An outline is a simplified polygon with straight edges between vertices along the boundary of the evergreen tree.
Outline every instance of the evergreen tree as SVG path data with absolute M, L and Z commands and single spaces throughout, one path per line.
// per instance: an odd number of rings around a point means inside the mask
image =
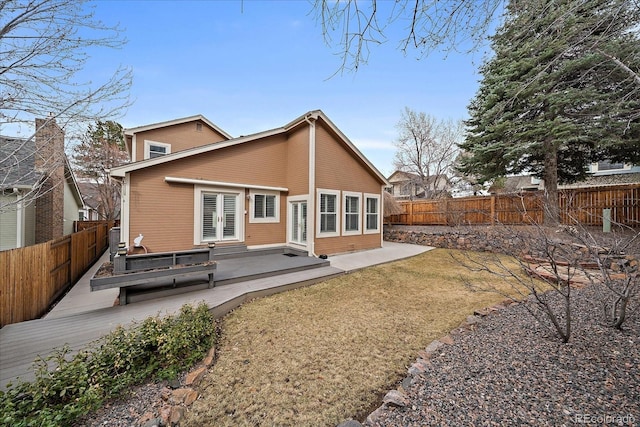
M 491 39 L 494 55 L 481 68 L 482 79 L 479 91 L 469 106 L 468 135 L 460 147 L 465 153 L 459 168 L 462 173 L 476 176 L 479 181 L 488 181 L 508 174 L 529 173 L 544 180 L 549 211 L 548 223 L 558 222 L 557 183 L 569 183 L 585 178 L 589 163 L 607 159 L 617 162 L 636 162 L 640 160 L 640 47 L 638 28 L 640 21 L 640 8 L 630 0 L 512 0 L 507 6 L 504 24 Z
M 109 172 L 113 167 L 120 166 L 128 161 L 122 125 L 114 121 L 97 121 L 94 125 L 90 125 L 76 149 L 73 157 L 76 170 L 80 179 L 90 183 L 90 190 L 97 199 L 97 206 L 93 206 L 98 212 L 101 218 L 106 220 L 117 219 L 119 215 L 120 183 L 111 178 Z

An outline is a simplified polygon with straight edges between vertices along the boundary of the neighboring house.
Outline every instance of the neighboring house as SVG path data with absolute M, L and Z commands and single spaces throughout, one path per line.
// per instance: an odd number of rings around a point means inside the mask
M 445 175 L 429 176 L 424 184 L 418 174 L 397 170 L 388 179 L 390 186 L 387 191 L 399 200 L 408 200 L 419 199 L 448 196 L 451 185 L 449 178 Z
M 589 165 L 589 170 L 590 176 L 583 180 L 570 184 L 559 185 L 558 189 L 570 189 L 596 187 L 629 184 L 636 184 L 640 183 L 640 166 L 618 163 L 612 163 L 608 161 L 603 161 Z M 544 190 L 544 180 L 539 179 L 529 175 L 523 175 L 519 176 L 511 176 L 496 180 L 488 190 L 492 194 L 516 193 L 526 191 L 533 191 Z
M 490 194 L 507 194 L 531 191 L 536 191 L 544 189 L 544 184 L 542 180 L 531 175 L 519 175 L 517 176 L 511 176 L 499 178 L 495 180 L 488 190 Z
M 87 221 L 96 221 L 107 217 L 106 207 L 104 206 L 100 192 L 100 186 L 103 185 L 90 181 L 79 179 L 78 184 L 84 204 L 84 209 L 81 209 L 80 214 L 80 220 Z M 114 218 L 118 218 L 120 206 L 120 199 L 119 198 L 115 201 L 118 211 Z
M 589 171 L 592 175 L 582 181 L 576 183 L 565 185 L 560 185 L 559 189 L 570 188 L 581 188 L 631 184 L 640 184 L 640 166 L 620 163 L 612 163 L 608 161 L 602 161 L 600 162 L 591 164 Z
M 0 137 L 0 251 L 46 242 L 73 232 L 73 222 L 79 219 L 79 212 L 83 207 L 82 199 L 74 176 L 64 152 L 64 133 L 53 119 L 36 119 L 36 138 L 28 139 Z
M 232 138 L 203 117 L 199 116 L 125 130 L 128 150 L 135 162 L 112 169 L 111 175 L 122 180 L 121 239 L 129 247 L 137 236 L 143 234 L 145 247 L 152 252 L 183 250 L 210 244 L 241 244 L 251 247 L 287 246 L 306 250 L 310 255 L 333 254 L 382 247 L 382 196 L 387 180 L 328 118 L 322 111 L 316 110 L 307 113 L 281 127 L 238 138 Z

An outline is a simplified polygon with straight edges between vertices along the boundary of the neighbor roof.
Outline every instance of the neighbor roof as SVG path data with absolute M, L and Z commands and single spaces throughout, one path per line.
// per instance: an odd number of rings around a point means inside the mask
M 31 139 L 13 138 L 0 136 L 0 189 L 15 188 L 33 188 L 41 178 L 41 174 L 36 171 L 35 166 L 35 141 Z

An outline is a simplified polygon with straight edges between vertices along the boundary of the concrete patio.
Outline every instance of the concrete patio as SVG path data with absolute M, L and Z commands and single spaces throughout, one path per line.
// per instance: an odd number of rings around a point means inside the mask
M 219 261 L 216 273 L 216 287 L 150 299 L 123 306 L 114 305 L 119 293 L 118 289 L 90 292 L 89 280 L 101 264 L 108 259 L 108 252 L 83 276 L 69 292 L 44 318 L 5 326 L 0 331 L 0 389 L 18 378 L 29 380 L 33 378 L 32 365 L 37 356 L 46 356 L 55 349 L 67 345 L 73 349 L 79 349 L 107 334 L 120 325 L 126 326 L 150 316 L 172 314 L 178 312 L 181 306 L 188 303 L 196 304 L 204 300 L 216 317 L 220 317 L 247 300 L 317 283 L 352 271 L 417 255 L 432 248 L 423 246 L 386 242 L 383 248 L 366 251 L 333 256 L 329 258 L 330 266 L 318 259 L 305 257 L 288 257 L 281 254 L 270 254 L 252 257 L 232 258 Z

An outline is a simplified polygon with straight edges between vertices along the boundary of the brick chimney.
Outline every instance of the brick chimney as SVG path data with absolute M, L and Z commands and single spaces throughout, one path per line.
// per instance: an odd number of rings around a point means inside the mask
M 43 175 L 43 183 L 38 194 L 35 207 L 35 243 L 41 243 L 64 236 L 64 185 L 65 179 L 64 168 L 65 164 L 64 143 L 64 132 L 56 123 L 54 117 L 46 119 L 36 119 L 35 154 L 35 164 L 36 170 Z

